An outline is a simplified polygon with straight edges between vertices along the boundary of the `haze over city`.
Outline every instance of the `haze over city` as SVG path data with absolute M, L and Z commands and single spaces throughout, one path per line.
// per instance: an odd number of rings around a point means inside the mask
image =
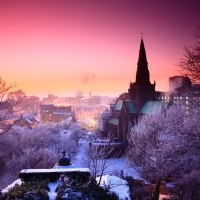
M 194 36 L 200 17 L 198 0 L 175 1 L 137 0 L 125 0 L 121 1 L 117 0 L 103 0 L 99 1 L 95 0 L 51 1 L 20 1 L 8 0 L 0 2 L 0 46 L 0 68 L 2 78 L 9 82 L 15 82 L 17 86 L 28 94 L 45 95 L 52 93 L 59 95 L 74 94 L 78 90 L 88 93 L 118 95 L 122 92 L 127 91 L 130 81 L 135 81 L 135 75 L 137 66 L 138 52 L 142 31 L 145 44 L 149 66 L 151 82 L 156 81 L 156 90 L 164 91 L 168 91 L 168 77 L 178 74 L 176 65 L 179 61 L 183 54 L 183 49 L 184 45 L 190 45 L 194 44 L 195 40 Z

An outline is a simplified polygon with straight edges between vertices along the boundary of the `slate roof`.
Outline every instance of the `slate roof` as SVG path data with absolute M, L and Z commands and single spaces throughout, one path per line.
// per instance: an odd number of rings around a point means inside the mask
M 140 114 L 153 114 L 153 113 L 162 111 L 162 109 L 167 108 L 168 104 L 168 103 L 160 101 L 147 101 L 143 106 L 140 112 Z
M 134 102 L 130 100 L 125 100 L 125 104 L 128 112 L 131 113 L 137 113 L 136 110 Z
M 123 104 L 123 100 L 117 100 L 117 101 L 114 106 L 114 110 L 119 111 L 121 110 Z

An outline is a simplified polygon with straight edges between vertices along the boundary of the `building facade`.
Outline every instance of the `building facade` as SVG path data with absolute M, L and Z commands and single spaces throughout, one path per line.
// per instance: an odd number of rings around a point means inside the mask
M 75 119 L 75 113 L 72 111 L 71 106 L 56 106 L 52 104 L 48 105 L 41 105 L 40 108 L 40 114 L 41 122 L 58 122 L 62 122 L 66 120 L 67 118 L 72 117 L 74 121 Z

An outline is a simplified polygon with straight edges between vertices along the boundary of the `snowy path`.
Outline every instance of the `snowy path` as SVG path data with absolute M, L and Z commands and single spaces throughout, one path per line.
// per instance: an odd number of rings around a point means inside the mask
M 72 161 L 72 166 L 80 168 L 82 167 L 85 168 L 83 167 L 88 167 L 87 156 L 87 152 L 89 144 L 89 142 L 87 142 L 84 140 L 80 140 L 79 143 L 78 152 Z
M 107 174 L 114 175 L 119 175 L 122 169 L 124 174 L 125 175 L 131 176 L 136 179 L 141 178 L 139 173 L 137 169 L 131 166 L 126 162 L 124 158 L 112 158 L 107 160 L 105 173 Z M 89 143 L 84 140 L 80 140 L 79 145 L 78 153 L 77 154 L 72 161 L 72 166 L 75 167 L 88 167 L 87 154 Z

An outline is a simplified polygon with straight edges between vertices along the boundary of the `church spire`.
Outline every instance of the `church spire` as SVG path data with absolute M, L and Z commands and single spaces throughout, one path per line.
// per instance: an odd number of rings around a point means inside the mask
M 149 76 L 148 64 L 146 56 L 146 53 L 144 45 L 143 38 L 141 38 L 140 48 L 139 52 L 139 56 L 137 65 L 136 80 L 136 84 L 141 85 L 149 84 L 150 83 Z

